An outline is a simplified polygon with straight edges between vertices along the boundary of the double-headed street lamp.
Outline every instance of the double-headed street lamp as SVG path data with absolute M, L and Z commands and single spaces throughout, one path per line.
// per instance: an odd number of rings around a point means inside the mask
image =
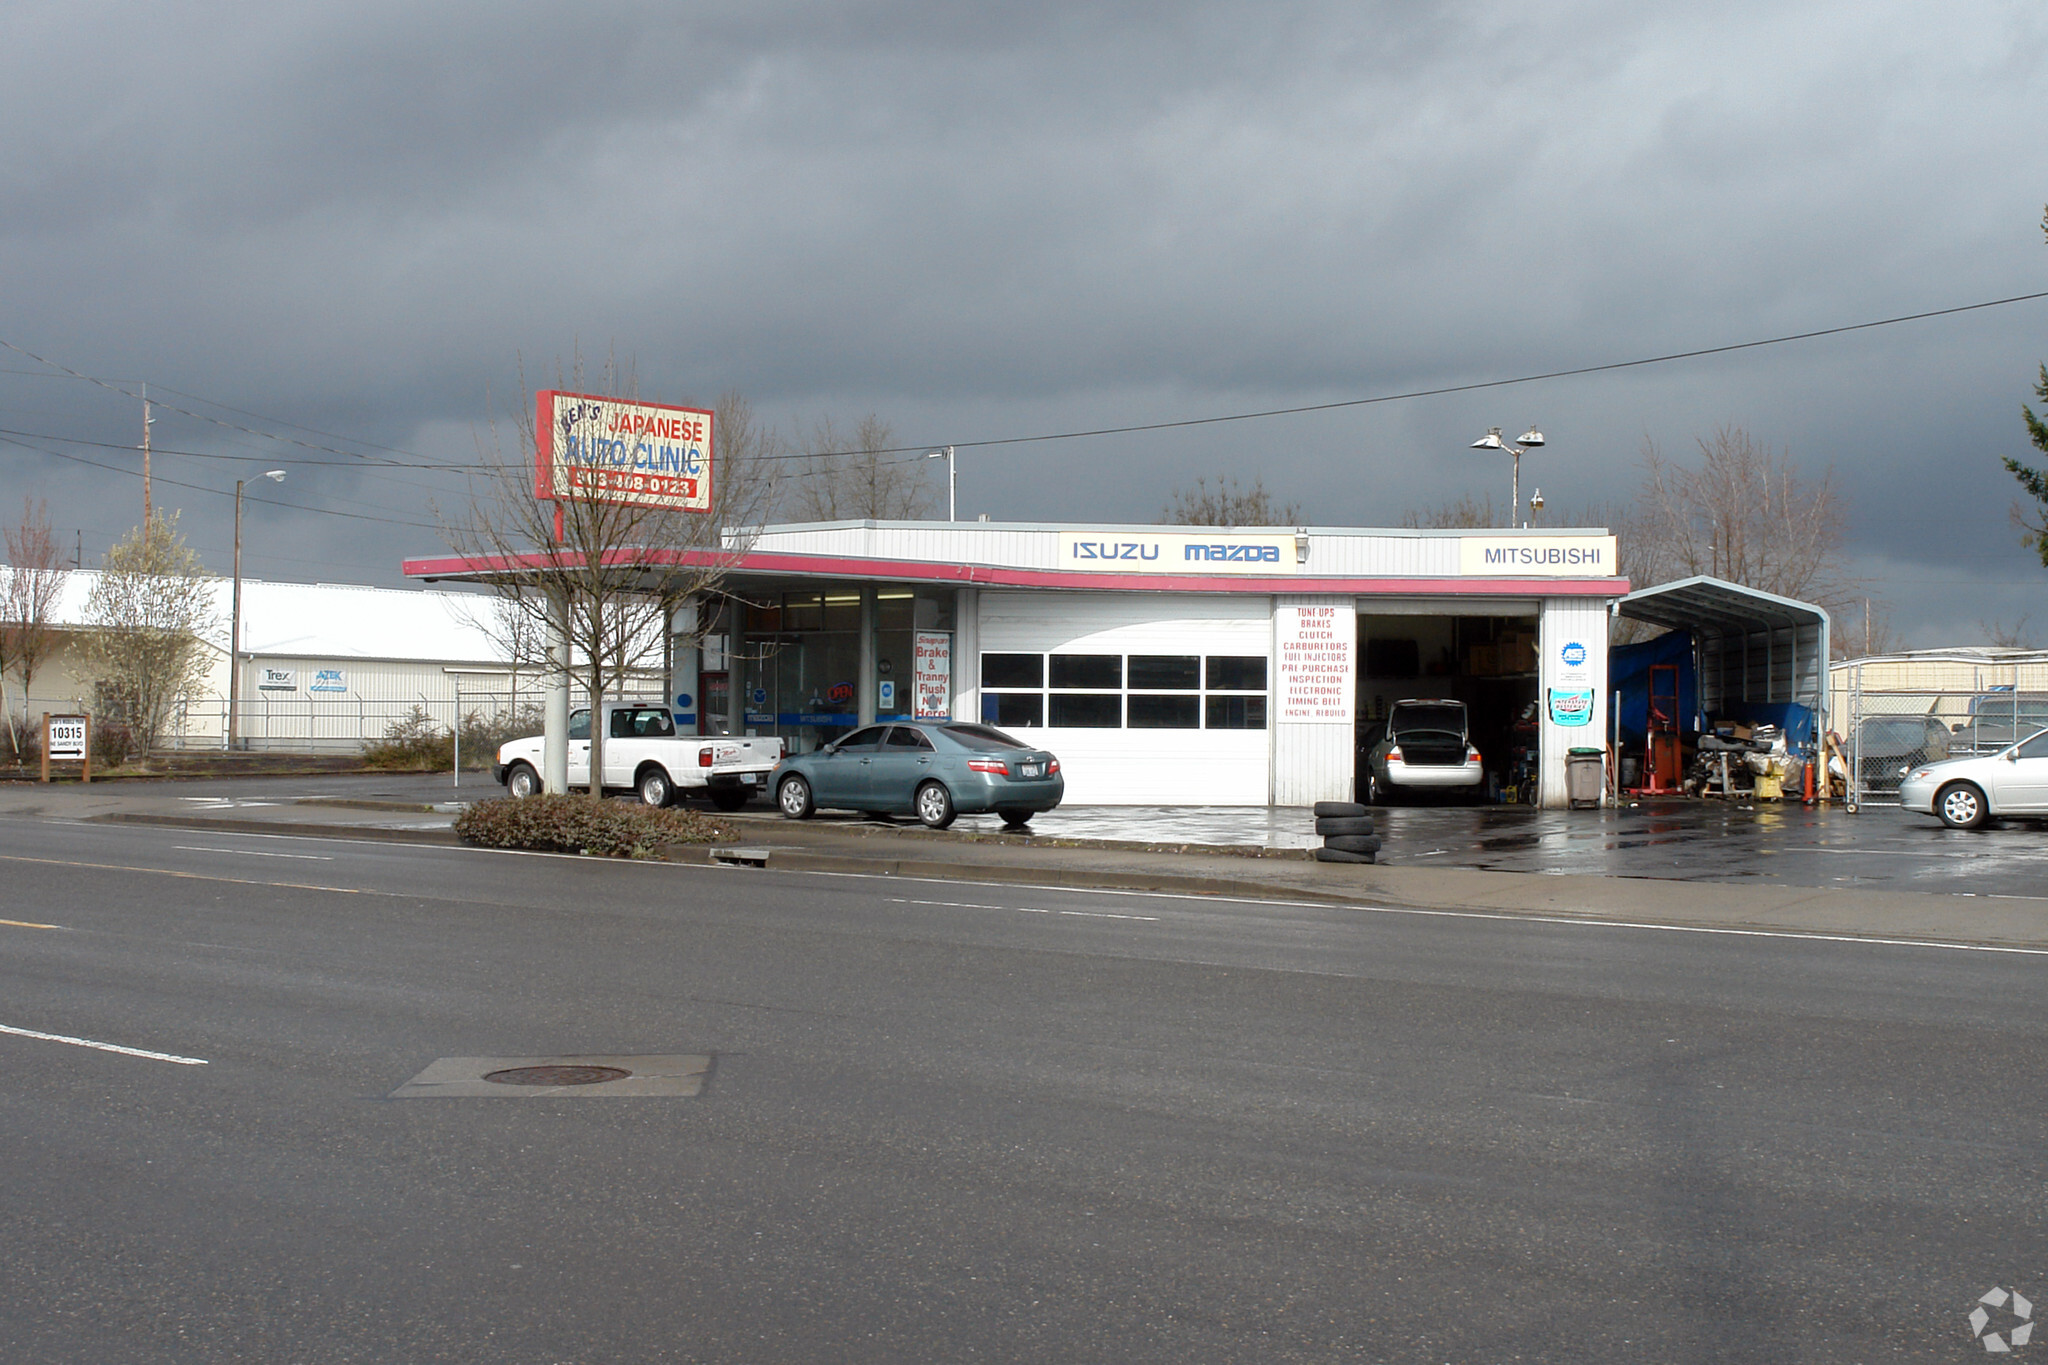
M 1485 436 L 1472 443 L 1471 448 L 1503 450 L 1509 453 L 1513 459 L 1512 490 L 1510 508 L 1510 518 L 1519 518 L 1521 501 L 1519 494 L 1519 460 L 1527 451 L 1544 446 L 1545 439 L 1541 432 L 1533 427 L 1521 435 L 1513 445 L 1503 440 L 1500 427 L 1490 428 Z
M 241 559 L 243 491 L 247 480 L 237 479 L 235 489 L 232 619 L 231 627 L 229 709 L 226 746 L 231 752 L 239 747 L 239 695 L 240 665 L 239 634 L 241 615 Z M 268 470 L 258 477 L 280 482 L 286 477 L 286 470 Z
M 949 506 L 948 523 L 957 521 L 957 488 L 954 458 L 954 446 L 950 446 L 926 452 L 926 458 L 931 459 L 945 458 L 948 468 Z

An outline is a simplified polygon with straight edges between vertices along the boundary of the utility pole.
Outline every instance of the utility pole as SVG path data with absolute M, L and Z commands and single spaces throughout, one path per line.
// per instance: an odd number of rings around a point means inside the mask
M 153 420 L 145 382 L 142 386 L 144 412 L 143 417 L 143 482 L 144 516 L 143 526 L 146 546 L 152 534 L 153 512 L 151 470 L 151 428 Z

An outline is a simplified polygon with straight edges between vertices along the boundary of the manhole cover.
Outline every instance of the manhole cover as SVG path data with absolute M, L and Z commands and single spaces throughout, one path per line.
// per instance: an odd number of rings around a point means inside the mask
M 481 1078 L 485 1081 L 507 1085 L 547 1087 L 589 1085 L 624 1079 L 633 1074 L 628 1070 L 614 1067 L 579 1065 L 537 1065 L 499 1070 L 488 1073 Z

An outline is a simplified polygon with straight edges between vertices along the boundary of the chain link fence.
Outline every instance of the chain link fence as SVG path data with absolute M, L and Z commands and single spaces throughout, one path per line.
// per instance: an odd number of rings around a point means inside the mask
M 1878 660 L 1842 666 L 1836 670 L 1836 712 L 1850 804 L 1897 805 L 1902 780 L 1913 767 L 1943 758 L 1995 753 L 2048 726 L 2048 665 L 1960 666 L 1938 670 L 1923 661 L 1910 668 Z

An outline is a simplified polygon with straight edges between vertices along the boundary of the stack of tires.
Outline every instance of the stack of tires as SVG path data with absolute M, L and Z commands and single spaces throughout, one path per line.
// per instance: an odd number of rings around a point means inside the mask
M 1376 834 L 1374 821 L 1365 805 L 1348 802 L 1323 801 L 1313 806 L 1316 833 L 1323 838 L 1323 847 L 1314 850 L 1314 859 L 1324 862 L 1373 864 L 1382 841 Z

